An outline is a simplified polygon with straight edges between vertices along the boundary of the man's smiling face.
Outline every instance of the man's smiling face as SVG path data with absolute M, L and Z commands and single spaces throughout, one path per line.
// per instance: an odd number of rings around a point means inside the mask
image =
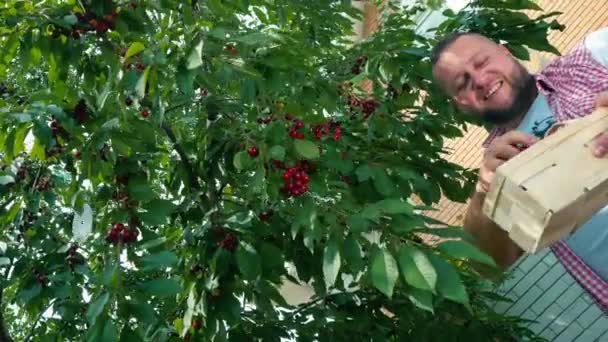
M 433 68 L 434 77 L 456 103 L 460 109 L 471 114 L 480 116 L 487 121 L 498 124 L 508 122 L 523 114 L 529 107 L 536 94 L 536 90 L 533 78 L 518 61 L 516 61 L 506 48 L 480 35 L 472 34 L 459 37 L 444 49 Z

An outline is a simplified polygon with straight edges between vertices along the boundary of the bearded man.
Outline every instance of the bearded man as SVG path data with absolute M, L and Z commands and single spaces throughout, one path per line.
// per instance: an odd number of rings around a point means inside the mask
M 471 198 L 463 226 L 472 234 L 478 247 L 493 257 L 498 264 L 505 268 L 515 263 L 523 254 L 522 250 L 511 240 L 505 232 L 483 214 L 481 208 L 486 194 L 489 190 L 495 172 L 498 167 L 522 151 L 521 147 L 531 145 L 544 137 L 546 132 L 555 125 L 590 114 L 598 107 L 608 106 L 608 28 L 588 34 L 580 45 L 569 53 L 556 59 L 537 74 L 530 74 L 523 65 L 512 56 L 508 49 L 482 35 L 473 33 L 457 33 L 442 40 L 435 47 L 432 54 L 433 74 L 435 80 L 460 110 L 480 118 L 494 127 L 484 144 L 485 152 L 475 193 Z M 608 310 L 608 207 L 601 210 L 589 221 L 568 238 L 551 246 L 551 251 L 560 261 L 568 272 L 595 300 L 604 311 Z M 608 134 L 602 134 L 596 140 L 592 153 L 599 159 L 608 155 Z

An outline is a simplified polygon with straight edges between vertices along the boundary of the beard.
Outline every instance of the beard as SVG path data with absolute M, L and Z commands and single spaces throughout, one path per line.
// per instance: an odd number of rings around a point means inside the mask
M 494 109 L 488 109 L 481 113 L 484 121 L 496 125 L 501 125 L 510 122 L 523 115 L 527 112 L 538 95 L 538 91 L 535 78 L 526 71 L 524 67 L 520 65 L 520 72 L 518 77 L 514 79 L 514 81 L 512 85 L 514 94 L 512 103 L 508 108 Z

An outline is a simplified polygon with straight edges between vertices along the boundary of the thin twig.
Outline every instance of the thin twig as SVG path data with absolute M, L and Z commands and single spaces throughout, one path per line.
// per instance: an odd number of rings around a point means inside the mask
M 37 173 L 35 177 L 34 181 L 30 190 L 30 193 L 32 193 L 36 187 L 40 174 L 42 167 L 41 165 L 38 169 Z
M 330 293 L 332 294 L 327 294 L 323 296 L 317 298 L 300 306 L 288 316 L 284 320 L 289 320 L 293 318 L 294 316 L 307 309 L 315 305 L 320 302 L 325 300 L 340 293 Z
M 194 172 L 194 168 L 190 162 L 186 153 L 183 148 L 179 143 L 174 133 L 171 128 L 167 125 L 163 123 L 162 127 L 169 139 L 172 143 L 174 148 L 179 155 L 188 175 L 190 186 L 196 190 L 200 190 L 200 185 L 198 181 Z
M 38 324 L 38 323 L 42 317 L 43 314 L 47 311 L 54 305 L 55 299 L 53 299 L 46 308 L 39 313 L 28 335 L 24 340 L 25 342 L 29 342 L 31 339 L 35 331 L 35 329 Z

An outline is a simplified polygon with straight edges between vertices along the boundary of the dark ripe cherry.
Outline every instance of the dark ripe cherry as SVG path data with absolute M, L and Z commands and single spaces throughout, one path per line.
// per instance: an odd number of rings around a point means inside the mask
M 133 103 L 133 99 L 130 97 L 126 97 L 125 102 L 126 106 L 131 106 Z
M 249 148 L 248 151 L 249 156 L 254 157 L 254 158 L 258 156 L 259 156 L 259 151 L 257 147 L 253 146 Z
M 201 95 L 204 96 L 208 95 L 208 90 L 206 89 L 202 89 L 201 91 Z
M 268 210 L 259 214 L 258 216 L 260 220 L 265 222 L 269 221 L 272 217 L 273 216 L 273 212 L 272 210 Z
M 300 120 L 296 120 L 295 125 L 294 123 L 294 127 L 297 131 L 297 129 L 300 129 L 304 127 L 304 122 Z
M 196 331 L 196 330 L 200 330 L 202 327 L 202 321 L 199 319 L 194 319 L 192 322 L 192 329 Z

